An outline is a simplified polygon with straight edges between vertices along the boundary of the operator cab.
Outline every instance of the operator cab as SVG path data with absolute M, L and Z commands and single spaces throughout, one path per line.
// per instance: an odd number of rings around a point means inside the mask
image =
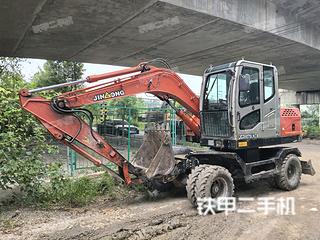
M 284 137 L 280 135 L 280 106 L 278 92 L 278 76 L 276 66 L 242 60 L 238 61 L 214 67 L 209 67 L 204 73 L 200 101 L 201 131 L 201 144 L 207 146 L 217 149 L 231 149 L 254 148 L 262 146 L 285 143 L 300 139 L 300 133 L 294 136 Z

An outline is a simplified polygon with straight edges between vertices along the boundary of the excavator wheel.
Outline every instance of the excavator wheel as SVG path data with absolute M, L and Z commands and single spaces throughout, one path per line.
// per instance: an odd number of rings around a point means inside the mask
M 283 161 L 281 165 L 280 173 L 279 175 L 275 177 L 275 182 L 278 188 L 284 190 L 288 191 L 296 189 L 299 186 L 301 178 L 302 170 L 301 164 L 299 159 L 296 155 L 292 154 L 289 154 Z
M 234 192 L 234 186 L 233 179 L 230 173 L 226 168 L 219 166 L 214 165 L 210 165 L 203 169 L 200 173 L 196 182 L 196 186 L 195 190 L 197 198 L 210 198 L 215 199 L 223 197 L 232 197 Z
M 196 166 L 191 172 L 188 177 L 186 186 L 187 196 L 191 203 L 194 207 L 197 207 L 197 203 L 196 188 L 196 184 L 198 180 L 199 174 L 207 167 L 211 165 L 207 165 L 203 164 L 203 165 Z

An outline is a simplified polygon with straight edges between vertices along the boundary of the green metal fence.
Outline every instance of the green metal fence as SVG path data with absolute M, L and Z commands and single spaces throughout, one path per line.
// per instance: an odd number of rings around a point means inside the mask
M 95 116 L 94 128 L 101 135 L 118 151 L 128 160 L 130 161 L 142 143 L 144 132 L 148 130 L 148 128 L 156 126 L 160 127 L 165 130 L 170 131 L 171 135 L 172 145 L 180 144 L 184 144 L 186 140 L 186 130 L 184 125 L 181 120 L 178 120 L 174 110 L 170 108 L 134 108 L 114 106 L 108 106 L 101 104 L 98 112 Z M 75 175 L 83 170 L 96 169 L 93 164 L 76 153 L 72 149 L 68 149 L 68 161 L 69 170 L 71 175 Z M 107 161 L 103 161 L 107 166 L 114 168 L 113 164 Z

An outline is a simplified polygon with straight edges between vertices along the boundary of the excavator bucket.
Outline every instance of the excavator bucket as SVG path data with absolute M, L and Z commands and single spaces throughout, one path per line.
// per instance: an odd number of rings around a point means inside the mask
M 147 178 L 152 179 L 159 177 L 163 177 L 169 175 L 173 171 L 175 164 L 174 152 L 172 148 L 170 134 L 162 130 L 151 130 L 145 134 L 145 138 L 143 143 L 134 157 L 132 163 L 135 167 L 140 168 L 142 172 Z

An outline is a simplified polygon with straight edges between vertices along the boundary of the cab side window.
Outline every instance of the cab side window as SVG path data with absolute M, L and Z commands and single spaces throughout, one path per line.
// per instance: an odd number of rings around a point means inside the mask
M 259 69 L 250 67 L 244 67 L 241 74 L 244 75 L 248 74 L 250 75 L 250 79 L 249 86 L 250 86 L 248 91 L 240 91 L 239 96 L 239 103 L 240 107 L 243 107 L 260 103 L 259 78 Z
M 274 71 L 272 67 L 263 66 L 263 80 L 264 98 L 264 102 L 266 102 L 271 99 L 274 95 L 275 94 L 274 79 Z

